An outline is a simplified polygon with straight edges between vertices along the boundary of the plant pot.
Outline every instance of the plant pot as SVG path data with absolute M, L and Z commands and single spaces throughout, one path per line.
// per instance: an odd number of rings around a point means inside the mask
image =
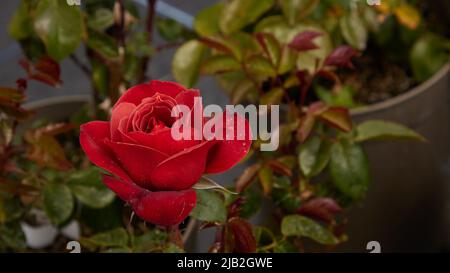
M 372 181 L 365 199 L 348 211 L 349 222 L 346 230 L 350 240 L 339 249 L 346 252 L 357 252 L 366 251 L 366 244 L 371 241 L 379 241 L 382 252 L 395 252 L 438 251 L 450 244 L 449 218 L 450 201 L 448 187 L 450 179 L 450 112 L 449 108 L 450 96 L 450 65 L 446 65 L 428 81 L 404 94 L 383 102 L 352 111 L 353 120 L 357 123 L 367 120 L 379 119 L 396 122 L 407 126 L 426 137 L 428 143 L 402 142 L 375 142 L 364 144 L 369 157 Z

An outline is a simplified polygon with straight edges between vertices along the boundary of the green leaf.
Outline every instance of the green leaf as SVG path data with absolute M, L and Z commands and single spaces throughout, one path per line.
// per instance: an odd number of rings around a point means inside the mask
M 197 33 L 202 36 L 209 36 L 217 34 L 220 31 L 219 22 L 220 15 L 224 6 L 224 3 L 218 3 L 208 7 L 200 11 L 196 16 L 194 23 L 194 28 Z
M 274 4 L 276 0 L 248 0 L 244 1 L 240 0 L 233 0 L 227 4 L 222 10 L 219 22 L 220 28 L 224 34 L 230 34 L 241 29 L 251 23 L 255 21 L 263 14 L 271 8 Z
M 54 183 L 49 183 L 44 186 L 43 191 L 44 205 L 44 209 L 47 215 L 54 225 L 58 225 L 62 224 L 69 218 L 72 213 L 74 206 L 73 197 L 70 190 L 66 185 Z
M 281 53 L 281 45 L 273 35 L 269 34 L 261 33 L 256 34 L 256 38 L 262 50 L 273 66 L 278 67 L 280 63 Z
M 90 31 L 89 36 L 87 43 L 87 47 L 97 52 L 103 57 L 106 59 L 114 59 L 119 57 L 118 48 L 115 40 L 111 37 L 105 34 L 96 32 L 91 32 Z
M 96 10 L 94 15 L 92 16 L 88 16 L 88 19 L 87 24 L 89 28 L 99 31 L 103 31 L 107 29 L 113 25 L 114 23 L 114 15 L 112 11 L 112 10 L 105 8 L 100 8 Z
M 185 251 L 181 248 L 178 246 L 172 243 L 170 243 L 164 248 L 163 253 L 184 253 Z
M 258 177 L 262 187 L 265 195 L 269 195 L 271 193 L 273 185 L 273 177 L 274 177 L 272 169 L 271 169 L 267 167 L 263 167 L 259 169 L 258 173 Z
M 34 28 L 36 32 L 46 46 L 48 54 L 54 59 L 59 61 L 71 54 L 76 50 L 82 40 L 83 28 L 83 22 L 80 7 L 67 5 L 66 1 L 54 0 L 40 0 L 35 11 Z
M 232 57 L 227 55 L 216 55 L 209 58 L 204 61 L 201 67 L 201 73 L 204 74 L 218 74 L 228 72 L 232 72 L 241 69 L 241 65 Z
M 220 185 L 214 181 L 207 177 L 203 176 L 204 177 L 201 177 L 200 181 L 196 183 L 193 187 L 194 189 L 199 190 L 212 190 L 212 189 L 220 191 L 227 194 L 238 194 L 236 193 L 231 191 Z
M 213 191 L 209 190 L 196 190 L 197 196 L 197 202 L 196 206 L 192 211 L 190 215 L 195 218 L 202 221 L 209 222 L 219 222 L 224 223 L 226 219 L 227 213 L 224 201 L 219 194 Z
M 316 90 L 315 90 L 319 98 L 326 103 L 331 106 L 338 106 L 350 108 L 355 107 L 356 105 L 353 98 L 354 96 L 354 92 L 352 87 L 347 85 L 344 85 L 337 93 L 333 93 L 329 90 L 321 86 L 317 86 Z
M 139 236 L 132 237 L 132 244 L 133 252 L 138 253 L 147 253 L 157 251 L 161 252 L 161 248 L 163 248 L 165 243 L 168 238 L 168 234 L 158 229 L 153 229 Z
M 29 3 L 27 0 L 22 0 L 19 5 L 10 22 L 8 26 L 8 31 L 11 36 L 12 37 L 17 40 L 21 40 L 27 38 L 33 34 L 33 28 L 30 14 Z
M 276 74 L 276 72 L 274 68 L 270 62 L 265 58 L 260 56 L 255 56 L 251 58 L 246 62 L 247 68 L 250 72 L 260 76 L 268 76 L 268 77 L 277 75 Z
M 279 0 L 279 2 L 284 14 L 287 18 L 289 23 L 292 25 L 299 19 L 303 18 L 310 14 L 315 8 L 319 2 L 319 0 Z
M 165 40 L 170 41 L 175 41 L 180 38 L 183 34 L 184 29 L 183 28 L 179 23 L 172 19 L 164 18 L 166 19 L 159 19 L 156 21 L 156 25 L 158 32 Z
M 23 231 L 19 222 L 11 222 L 13 223 L 9 223 L 2 225 L 0 225 L 0 241 L 3 241 L 7 246 L 12 248 L 15 249 L 22 249 L 26 248 L 26 240 L 25 235 Z
M 195 40 L 191 40 L 179 47 L 174 56 L 172 64 L 172 71 L 174 76 L 176 80 L 187 87 L 192 87 L 196 82 L 198 78 L 200 67 L 206 48 L 203 44 Z
M 377 120 L 371 120 L 359 124 L 356 128 L 356 134 L 355 141 L 360 142 L 374 140 L 380 140 L 403 139 L 407 139 L 421 141 L 427 141 L 424 137 L 403 125 L 385 121 Z
M 428 79 L 432 76 L 449 61 L 449 54 L 445 48 L 443 39 L 433 34 L 428 33 L 424 35 L 419 39 L 416 42 L 411 50 L 410 57 L 410 61 L 415 77 L 417 81 L 422 82 Z
M 330 174 L 333 182 L 340 191 L 346 195 L 356 200 L 361 199 L 366 193 L 370 179 L 368 161 L 366 154 L 360 145 L 343 140 L 333 144 L 331 150 L 331 155 L 329 167 L 330 167 Z
M 306 217 L 299 215 L 288 215 L 283 218 L 281 225 L 281 231 L 284 236 L 302 236 L 310 238 L 314 240 L 319 243 L 327 245 L 333 245 L 338 243 L 337 239 L 332 233 L 316 222 Z
M 368 31 L 365 23 L 361 15 L 360 16 L 356 10 L 350 13 L 343 16 L 340 20 L 340 28 L 343 36 L 347 43 L 348 43 L 355 48 L 359 50 L 365 50 L 367 45 L 368 37 Z
M 101 175 L 97 169 L 93 168 L 89 170 L 78 171 L 71 174 L 69 178 L 68 185 L 74 194 L 80 202 L 92 208 L 103 208 L 111 204 L 115 197 L 115 194 L 104 185 L 101 180 Z
M 271 90 L 263 95 L 260 99 L 260 104 L 263 105 L 277 105 L 281 103 L 283 96 L 285 91 L 281 88 L 275 88 Z
M 298 158 L 301 171 L 307 177 L 312 177 L 318 175 L 327 165 L 330 158 L 331 144 L 328 140 L 323 140 L 318 136 L 314 136 L 309 138 L 305 143 L 300 146 L 300 150 Z
M 126 230 L 122 228 L 119 228 L 105 232 L 96 234 L 94 236 L 87 238 L 82 238 L 81 241 L 84 244 L 97 246 L 95 247 L 125 247 L 128 245 L 129 237 L 128 239 L 128 234 Z

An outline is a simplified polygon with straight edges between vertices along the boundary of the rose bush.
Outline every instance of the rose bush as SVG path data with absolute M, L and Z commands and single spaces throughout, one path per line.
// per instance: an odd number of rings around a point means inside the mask
M 251 142 L 250 134 L 243 140 L 218 140 L 218 138 L 197 140 L 176 140 L 172 137 L 171 129 L 177 118 L 171 116 L 172 108 L 184 104 L 193 112 L 195 98 L 200 97 L 199 90 L 186 89 L 182 86 L 171 82 L 152 81 L 149 83 L 138 85 L 128 90 L 117 102 L 113 108 L 110 121 L 93 121 L 82 125 L 80 132 L 80 143 L 91 162 L 112 174 L 112 176 L 103 174 L 103 182 L 123 200 L 131 205 L 137 215 L 148 222 L 164 226 L 177 225 L 187 217 L 196 204 L 196 192 L 192 187 L 204 173 L 218 173 L 228 170 L 241 160 L 248 152 Z M 221 113 L 223 119 L 233 118 L 234 123 L 244 122 L 249 130 L 248 122 L 236 114 Z M 225 135 L 225 126 L 215 129 Z M 186 128 L 192 132 L 194 128 Z

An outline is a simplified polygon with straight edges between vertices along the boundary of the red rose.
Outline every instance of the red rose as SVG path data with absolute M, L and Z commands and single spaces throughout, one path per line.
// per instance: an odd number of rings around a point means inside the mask
M 171 127 L 177 119 L 170 115 L 174 105 L 187 105 L 192 111 L 195 97 L 201 97 L 198 90 L 186 89 L 180 85 L 171 82 L 151 81 L 150 83 L 138 85 L 128 90 L 113 107 L 111 121 L 93 121 L 82 125 L 80 129 L 80 143 L 88 158 L 96 165 L 108 171 L 115 176 L 103 175 L 103 182 L 122 199 L 130 204 L 138 216 L 147 221 L 159 225 L 167 226 L 178 224 L 187 217 L 196 204 L 196 194 L 192 187 L 201 177 L 205 173 L 219 173 L 227 170 L 240 161 L 247 153 L 251 143 L 250 136 L 243 140 L 175 140 L 171 134 Z M 235 128 L 237 122 L 244 122 L 248 131 L 249 126 L 246 120 L 235 115 Z M 226 119 L 233 116 L 222 113 L 222 117 Z M 225 134 L 225 126 L 221 130 Z

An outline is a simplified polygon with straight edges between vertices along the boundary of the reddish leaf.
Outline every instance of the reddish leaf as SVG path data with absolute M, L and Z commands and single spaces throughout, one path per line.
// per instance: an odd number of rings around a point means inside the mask
M 331 222 L 334 215 L 339 213 L 343 210 L 337 203 L 336 201 L 330 198 L 315 198 L 308 201 L 300 207 L 298 211 L 300 214 L 318 219 L 327 222 Z
M 66 132 L 74 127 L 67 124 L 61 123 L 59 124 L 54 124 L 46 126 L 46 127 L 27 132 L 25 136 L 25 139 L 28 144 L 27 156 L 31 160 L 44 167 L 49 167 L 63 171 L 71 169 L 72 165 L 65 156 L 64 150 L 55 138 L 56 135 Z
M 349 111 L 347 108 L 337 107 L 331 107 L 319 114 L 319 119 L 324 122 L 331 126 L 332 126 L 342 131 L 347 132 L 351 131 L 352 127 L 352 123 Z
M 326 58 L 325 63 L 326 66 L 331 66 L 342 67 L 353 68 L 353 64 L 351 62 L 352 58 L 359 56 L 360 54 L 358 51 L 349 46 L 341 46 L 337 48 Z
M 33 67 L 28 60 L 20 60 L 20 64 L 24 69 L 27 73 L 29 78 L 38 81 L 42 82 L 55 87 L 61 85 L 60 72 L 60 67 L 58 63 L 49 57 L 43 57 L 36 62 Z
M 247 221 L 241 218 L 237 217 L 233 217 L 228 221 L 227 225 L 227 229 L 232 232 L 228 235 L 231 235 L 234 239 L 234 247 L 232 251 L 236 253 L 252 253 L 256 252 L 257 245 L 255 237 L 254 237 L 251 224 Z
M 37 189 L 34 187 L 27 185 L 26 185 L 9 180 L 2 178 L 0 178 L 0 192 L 5 192 L 10 193 L 16 195 L 29 195 L 35 193 L 37 193 Z
M 313 40 L 322 35 L 324 35 L 322 33 L 313 31 L 305 31 L 296 35 L 289 45 L 289 47 L 295 50 L 300 51 L 305 51 L 312 50 L 318 48 L 316 44 L 313 43 Z
M 243 173 L 237 180 L 235 184 L 236 186 L 236 191 L 239 193 L 245 190 L 254 180 L 261 166 L 259 164 L 255 164 L 245 169 Z
M 287 176 L 291 177 L 292 176 L 292 172 L 291 168 L 276 160 L 270 160 L 266 165 L 276 173 Z

